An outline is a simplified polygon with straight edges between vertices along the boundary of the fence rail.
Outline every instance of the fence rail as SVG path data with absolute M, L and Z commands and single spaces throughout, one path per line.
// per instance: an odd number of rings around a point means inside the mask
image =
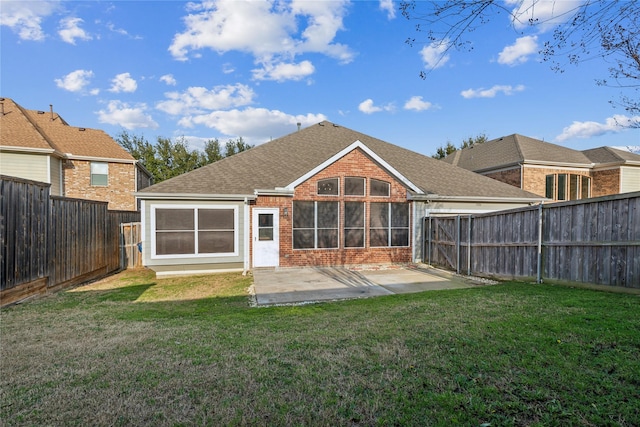
M 68 286 L 126 268 L 126 264 L 121 261 L 120 250 L 121 242 L 120 223 L 140 221 L 139 212 L 119 211 L 108 211 L 106 202 L 100 202 L 49 196 L 49 184 L 2 176 L 0 180 L 0 235 L 2 250 L 0 261 L 0 304 L 5 305 L 30 295 Z
M 640 192 L 579 201 L 564 202 L 478 215 L 447 217 L 425 217 L 425 235 L 426 261 L 431 264 L 472 275 L 527 279 L 564 281 L 636 288 L 640 288 Z

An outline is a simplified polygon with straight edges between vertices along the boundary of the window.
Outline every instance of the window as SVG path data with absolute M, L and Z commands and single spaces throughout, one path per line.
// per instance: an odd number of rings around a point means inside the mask
M 104 162 L 90 162 L 90 182 L 91 186 L 108 186 L 108 163 Z
M 590 197 L 591 193 L 590 192 L 590 177 L 585 176 L 581 176 L 581 199 L 585 199 Z
M 569 177 L 569 199 L 571 200 L 575 200 L 579 199 L 579 193 L 580 189 L 579 185 L 580 177 L 579 175 L 571 174 Z
M 261 241 L 272 241 L 274 238 L 274 233 L 273 214 L 258 214 L 258 239 Z
M 545 197 L 549 199 L 555 199 L 555 175 L 546 175 L 546 180 Z
M 370 246 L 375 247 L 398 246 L 409 246 L 409 205 L 405 203 L 370 203 Z
M 358 177 L 345 177 L 344 196 L 365 196 L 365 179 Z
M 201 255 L 235 255 L 236 249 L 237 210 L 233 208 L 156 208 L 151 215 L 155 215 L 155 255 L 190 255 L 194 256 Z
M 390 186 L 389 182 L 382 181 L 374 179 L 370 179 L 370 195 L 374 197 L 389 197 L 390 193 Z
M 339 202 L 293 202 L 293 249 L 301 249 L 338 248 L 339 212 Z
M 317 184 L 317 195 L 330 195 L 337 196 L 339 193 L 338 183 L 339 179 L 337 178 L 331 178 L 329 179 L 319 180 Z
M 566 200 L 567 198 L 567 174 L 558 174 L 558 183 L 557 196 L 557 200 Z
M 345 217 L 344 222 L 344 247 L 359 248 L 365 247 L 365 203 L 359 202 L 345 202 L 344 207 L 344 213 Z

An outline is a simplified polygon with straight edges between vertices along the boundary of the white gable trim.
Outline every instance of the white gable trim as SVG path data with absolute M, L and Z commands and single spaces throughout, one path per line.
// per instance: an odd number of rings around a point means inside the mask
M 308 172 L 285 187 L 288 190 L 292 191 L 299 185 L 332 164 L 339 160 L 352 151 L 357 148 L 359 148 L 371 157 L 398 180 L 407 185 L 410 189 L 419 194 L 424 194 L 422 190 L 385 161 L 362 142 L 358 140 L 356 141 L 313 169 Z

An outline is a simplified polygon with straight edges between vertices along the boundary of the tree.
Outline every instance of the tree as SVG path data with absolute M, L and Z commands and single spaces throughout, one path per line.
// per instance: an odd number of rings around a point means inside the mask
M 225 155 L 222 155 L 218 139 L 209 140 L 205 143 L 203 152 L 189 149 L 186 139 L 181 137 L 174 141 L 168 138 L 158 137 L 155 145 L 151 144 L 142 136 L 130 135 L 127 131 L 123 131 L 114 139 L 136 159 L 140 161 L 140 164 L 152 174 L 155 183 L 174 177 L 238 153 L 254 147 L 244 142 L 241 137 L 236 140 L 229 140 L 226 145 Z
M 444 47 L 439 51 L 442 59 L 450 49 L 474 49 L 465 36 L 497 17 L 506 15 L 517 32 L 522 33 L 527 28 L 540 31 L 539 36 L 544 37 L 545 31 L 552 28 L 540 51 L 544 61 L 549 62 L 553 71 L 562 72 L 567 64 L 576 64 L 597 58 L 611 64 L 609 71 L 609 79 L 605 78 L 595 81 L 600 85 L 618 87 L 628 92 L 621 94 L 620 102 L 611 102 L 616 106 L 621 106 L 632 115 L 640 114 L 640 27 L 640 2 L 632 0 L 585 0 L 578 3 L 559 0 L 452 0 L 427 2 L 412 0 L 403 0 L 399 6 L 406 19 L 417 21 L 416 32 L 426 35 L 426 41 Z M 633 120 L 625 125 L 640 128 L 640 122 Z M 409 45 L 416 43 L 416 37 L 406 39 Z M 424 80 L 431 70 L 419 72 Z
M 438 159 L 442 159 L 454 152 L 458 150 L 457 149 L 449 140 L 446 145 L 437 148 L 436 154 L 432 155 L 433 158 Z M 484 143 L 488 141 L 488 137 L 484 134 L 481 134 L 475 137 L 470 137 L 466 139 L 460 144 L 459 149 L 462 149 L 470 147 L 476 144 L 480 144 Z

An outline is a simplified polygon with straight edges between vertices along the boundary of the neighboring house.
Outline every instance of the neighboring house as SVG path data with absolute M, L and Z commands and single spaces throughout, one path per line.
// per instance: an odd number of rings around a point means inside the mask
M 640 191 L 640 155 L 609 147 L 579 151 L 520 135 L 514 134 L 456 151 L 447 156 L 443 161 L 495 179 L 552 200 L 573 200 L 636 191 Z
M 423 220 L 427 215 L 476 213 L 520 207 L 542 202 L 542 198 L 508 185 L 325 121 L 150 187 L 136 194 L 141 199 L 143 230 L 143 264 L 160 275 L 246 270 L 261 267 L 316 266 L 407 263 L 422 260 Z
M 25 109 L 9 98 L 0 98 L 0 174 L 44 182 L 51 184 L 51 195 L 105 201 L 109 203 L 108 208 L 112 210 L 137 210 L 134 193 L 152 184 L 151 175 L 130 154 L 108 135 L 100 130 L 69 126 L 51 107 L 49 112 Z

